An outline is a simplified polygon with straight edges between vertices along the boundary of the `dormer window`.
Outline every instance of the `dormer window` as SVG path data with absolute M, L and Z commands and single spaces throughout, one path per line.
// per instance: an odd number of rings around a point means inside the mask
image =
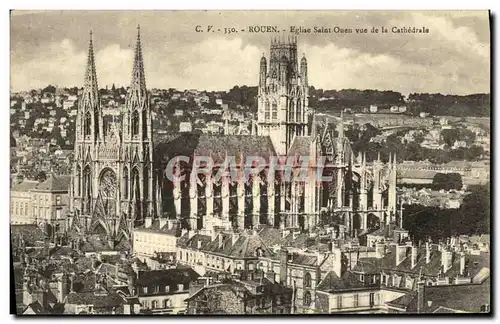
M 143 287 L 143 293 L 146 294 L 148 293 L 148 287 L 146 286 L 147 287 Z
M 167 294 L 170 290 L 170 286 L 166 285 L 168 286 L 165 286 L 165 291 Z
M 360 281 L 363 282 L 364 282 L 365 277 L 364 274 L 361 274 L 360 277 Z
M 184 290 L 184 285 L 182 284 L 178 284 L 178 290 L 180 291 Z

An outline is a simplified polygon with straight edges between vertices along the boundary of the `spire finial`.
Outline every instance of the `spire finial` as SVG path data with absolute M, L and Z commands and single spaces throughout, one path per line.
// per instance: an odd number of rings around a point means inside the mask
M 92 94 L 91 97 L 96 97 L 97 95 L 98 89 L 96 72 L 94 56 L 92 36 L 92 29 L 89 32 L 89 45 L 88 52 L 87 63 L 84 80 L 84 89 Z
M 145 94 L 147 90 L 146 89 L 144 66 L 142 52 L 140 37 L 140 25 L 137 25 L 137 38 L 134 58 L 133 69 L 132 74 L 131 93 L 137 92 L 135 93 Z

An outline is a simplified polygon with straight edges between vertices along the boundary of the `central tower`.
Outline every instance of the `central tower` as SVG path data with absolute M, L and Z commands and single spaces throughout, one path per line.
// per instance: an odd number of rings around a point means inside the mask
M 309 135 L 308 129 L 309 121 L 307 61 L 304 55 L 298 63 L 297 46 L 297 37 L 290 37 L 286 40 L 272 39 L 270 48 L 269 67 L 265 55 L 261 58 L 258 91 L 258 110 L 257 133 L 262 136 L 270 136 L 278 155 L 286 155 L 295 136 L 302 136 Z

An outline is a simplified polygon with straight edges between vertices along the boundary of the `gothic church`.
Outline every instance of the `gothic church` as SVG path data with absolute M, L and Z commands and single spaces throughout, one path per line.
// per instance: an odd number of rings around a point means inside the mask
M 269 67 L 265 57 L 261 57 L 258 90 L 257 135 L 217 135 L 188 133 L 153 136 L 150 101 L 146 85 L 139 29 L 132 73 L 132 79 L 120 122 L 105 127 L 100 102 L 92 40 L 90 40 L 83 92 L 79 100 L 72 182 L 70 190 L 70 213 L 67 220 L 68 232 L 80 237 L 98 235 L 113 249 L 126 249 L 130 247 L 134 227 L 141 226 L 147 219 L 167 218 L 175 221 L 183 228 L 193 230 L 220 227 L 234 231 L 265 226 L 312 231 L 319 226 L 334 222 L 353 237 L 386 224 L 402 223 L 396 212 L 396 156 L 386 165 L 379 160 L 368 163 L 361 152 L 356 157 L 344 133 L 343 119 L 320 128 L 308 103 L 308 84 L 307 61 L 304 55 L 298 62 L 296 37 L 285 40 L 271 40 Z M 265 159 L 268 167 L 272 157 L 327 156 L 327 162 L 322 172 L 333 177 L 330 183 L 300 180 L 289 182 L 278 177 L 270 182 L 265 170 L 246 181 L 225 176 L 219 179 L 214 176 L 224 165 L 227 156 L 235 157 L 241 173 L 246 156 L 259 156 Z M 194 174 L 193 165 L 176 161 L 179 156 L 210 156 L 215 164 L 211 174 Z M 185 181 L 172 181 L 165 177 L 164 171 L 169 161 L 188 174 L 193 171 L 194 177 L 186 176 Z M 312 164 L 309 173 L 315 174 L 319 165 Z M 335 215 L 334 219 L 326 219 L 324 215 Z

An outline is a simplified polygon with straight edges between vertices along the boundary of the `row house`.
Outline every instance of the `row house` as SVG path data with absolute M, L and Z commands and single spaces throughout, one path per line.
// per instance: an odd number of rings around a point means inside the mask
M 133 229 L 133 254 L 140 259 L 149 262 L 147 261 L 156 255 L 154 254 L 163 252 L 170 253 L 175 253 L 177 240 L 181 233 L 178 222 L 177 220 L 162 218 L 153 221 L 151 217 L 147 217 L 143 226 L 138 227 Z
M 16 224 L 25 224 L 45 222 L 54 226 L 55 232 L 63 231 L 64 221 L 68 206 L 68 200 L 69 176 L 61 175 L 50 175 L 46 180 L 40 183 L 33 181 L 25 180 L 20 183 L 15 183 L 11 189 L 11 223 Z
M 190 285 L 198 279 L 199 275 L 193 270 L 189 268 L 177 268 L 173 269 L 152 270 L 142 271 L 138 271 L 136 275 L 132 273 L 129 276 L 127 286 L 118 288 L 124 295 L 137 298 L 141 306 L 141 313 L 150 314 L 181 314 L 186 312 L 186 300 L 189 296 L 189 291 Z
M 186 301 L 189 315 L 229 314 L 233 315 L 238 314 L 264 315 L 265 314 L 288 314 L 292 313 L 293 301 L 292 303 L 293 290 L 265 277 L 263 271 L 256 271 L 254 272 L 242 273 L 240 278 L 234 278 L 211 284 L 195 288 Z

